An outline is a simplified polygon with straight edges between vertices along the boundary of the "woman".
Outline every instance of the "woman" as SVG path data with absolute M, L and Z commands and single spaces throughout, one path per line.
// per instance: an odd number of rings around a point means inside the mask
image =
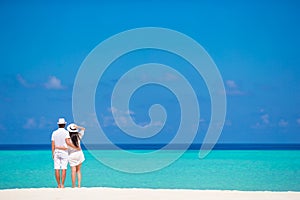
M 81 166 L 83 161 L 85 160 L 84 155 L 81 149 L 80 145 L 80 141 L 82 138 L 84 134 L 85 128 L 83 127 L 78 126 L 75 124 L 72 124 L 68 125 L 67 129 L 69 132 L 69 137 L 66 138 L 66 142 L 68 146 L 68 158 L 72 173 L 71 175 L 72 179 L 72 187 L 74 188 L 76 184 L 76 173 L 77 175 L 78 183 L 78 187 L 81 187 Z

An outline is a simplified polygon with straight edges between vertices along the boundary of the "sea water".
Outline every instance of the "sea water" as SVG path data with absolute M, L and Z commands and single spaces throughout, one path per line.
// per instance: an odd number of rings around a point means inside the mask
M 198 151 L 188 150 L 176 161 L 167 167 L 157 171 L 148 173 L 136 174 L 121 172 L 104 165 L 91 155 L 91 151 L 84 150 L 84 154 L 86 159 L 82 166 L 82 187 L 105 187 L 128 188 L 145 188 L 190 189 L 213 190 L 272 191 L 300 191 L 300 150 L 213 150 L 208 156 L 203 159 L 199 159 L 198 155 Z M 56 187 L 51 150 L 0 150 L 0 189 L 17 188 L 29 188 Z M 116 159 L 125 164 L 130 161 L 125 157 L 120 157 L 116 150 L 93 150 L 93 155 L 99 151 L 112 159 Z M 65 186 L 70 188 L 71 184 L 70 168 L 68 168 Z M 163 154 L 169 156 L 176 150 L 166 150 Z M 153 157 L 151 162 L 158 162 L 162 157 L 157 158 Z M 144 151 L 135 150 L 135 153 L 144 153 Z

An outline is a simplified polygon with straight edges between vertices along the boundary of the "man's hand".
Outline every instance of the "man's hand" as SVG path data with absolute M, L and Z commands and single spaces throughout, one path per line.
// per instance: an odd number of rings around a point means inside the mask
M 67 147 L 59 146 L 55 146 L 55 149 L 63 150 L 67 150 L 68 148 Z
M 52 154 L 52 159 L 54 159 L 54 155 L 55 147 L 55 142 L 53 141 L 51 142 Z

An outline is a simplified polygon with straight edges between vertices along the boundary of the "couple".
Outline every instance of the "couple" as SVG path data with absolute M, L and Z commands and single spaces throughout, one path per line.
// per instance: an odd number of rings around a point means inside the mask
M 52 142 L 52 155 L 54 162 L 55 175 L 58 186 L 58 188 L 64 188 L 64 184 L 66 175 L 66 171 L 68 162 L 69 162 L 71 168 L 72 174 L 71 173 L 72 181 L 72 187 L 75 187 L 76 179 L 76 173 L 77 175 L 78 183 L 78 187 L 82 186 L 81 185 L 81 164 L 85 159 L 82 151 L 80 145 L 80 141 L 84 134 L 85 128 L 75 125 L 77 124 L 72 124 L 68 125 L 67 130 L 65 130 L 66 122 L 64 118 L 60 118 L 57 123 L 59 128 L 53 132 L 51 140 Z M 62 170 L 62 174 L 60 176 L 60 170 Z

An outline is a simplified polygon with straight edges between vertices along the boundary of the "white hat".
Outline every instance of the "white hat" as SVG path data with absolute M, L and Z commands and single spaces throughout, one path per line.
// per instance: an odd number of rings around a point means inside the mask
M 74 133 L 78 132 L 77 125 L 72 123 L 73 124 L 68 125 L 67 130 L 70 132 L 74 132 L 72 133 L 76 132 Z
M 66 124 L 66 122 L 64 118 L 59 118 L 58 122 L 56 123 L 59 124 Z

